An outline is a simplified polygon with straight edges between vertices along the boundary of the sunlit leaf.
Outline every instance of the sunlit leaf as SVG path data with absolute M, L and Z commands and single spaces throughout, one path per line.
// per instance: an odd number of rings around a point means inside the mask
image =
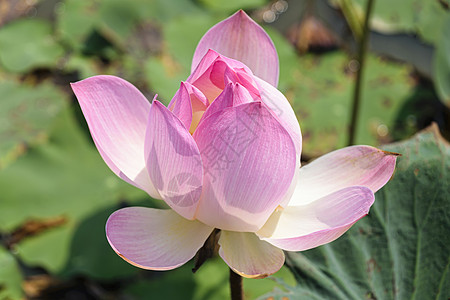
M 33 86 L 5 80 L 0 82 L 0 96 L 1 94 L 0 109 L 0 170 L 19 156 L 23 154 L 30 145 L 38 144 L 46 141 L 48 137 L 48 131 L 51 124 L 55 117 L 65 105 L 65 100 L 66 96 L 53 86 L 48 83 L 43 83 L 37 86 Z
M 51 24 L 45 20 L 31 19 L 21 19 L 12 22 L 0 28 L 0 64 L 8 71 L 21 73 L 29 71 L 35 68 L 44 67 L 48 68 L 56 66 L 59 60 L 65 52 L 60 45 L 56 43 L 52 31 Z
M 99 17 L 101 21 L 99 24 L 103 34 L 109 39 L 122 47 L 125 40 L 139 20 L 139 7 L 137 2 L 135 1 L 107 0 L 102 3 L 99 10 Z
M 95 1 L 65 0 L 63 4 L 58 12 L 56 25 L 57 31 L 65 42 L 72 48 L 78 51 L 82 50 L 87 39 L 94 29 L 99 20 L 97 15 L 98 5 Z

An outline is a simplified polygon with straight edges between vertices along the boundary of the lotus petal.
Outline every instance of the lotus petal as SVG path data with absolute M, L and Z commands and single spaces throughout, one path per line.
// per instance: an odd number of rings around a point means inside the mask
M 282 249 L 290 251 L 301 251 L 316 247 L 334 240 L 344 233 L 347 230 L 357 221 L 366 215 L 374 201 L 374 194 L 369 188 L 361 186 L 353 186 L 335 192 L 319 199 L 309 204 L 298 206 L 289 206 L 284 209 L 279 209 L 271 216 L 266 224 L 257 233 L 259 237 Z
M 195 51 L 191 68 L 191 73 L 195 70 L 206 53 L 211 49 L 227 57 L 240 61 L 250 68 L 255 75 L 275 86 L 278 84 L 279 68 L 278 56 L 274 45 L 272 41 L 265 31 L 244 12 L 240 10 L 230 17 L 212 27 L 201 39 Z
M 201 122 L 194 135 L 201 154 L 204 171 L 203 191 L 197 213 L 196 218 L 208 225 L 225 230 L 254 232 L 259 229 L 282 200 L 292 181 L 296 166 L 296 158 L 295 147 L 288 133 L 261 102 L 252 102 L 233 107 L 229 107 L 210 116 Z
M 201 157 L 196 143 L 182 122 L 162 104 L 158 101 L 154 100 L 151 107 L 145 146 L 145 155 L 147 162 L 147 167 L 151 179 L 159 193 L 169 206 L 182 216 L 188 219 L 193 219 L 202 190 L 202 182 L 203 178 Z
M 145 164 L 144 148 L 145 134 L 150 104 L 138 89 L 128 82 L 120 78 L 113 76 L 102 75 L 92 77 L 70 84 L 78 100 L 89 127 L 91 134 L 99 152 L 104 160 L 113 172 L 121 178 L 131 184 L 146 191 L 151 197 L 162 199 L 150 180 Z
M 278 271 L 283 266 L 285 259 L 284 254 L 282 250 L 266 242 L 259 239 L 254 233 L 222 231 L 218 242 L 220 246 L 219 254 L 232 270 L 243 277 L 250 278 L 264 278 Z
M 168 270 L 173 269 L 182 265 L 194 257 L 198 250 L 201 248 L 213 229 L 197 221 L 191 221 L 187 220 L 171 210 L 162 210 L 150 208 L 138 207 L 127 207 L 119 210 L 113 213 L 109 218 L 106 225 L 106 233 L 109 243 L 116 253 L 128 262 L 140 268 L 155 270 Z
M 396 160 L 398 154 L 383 151 L 373 147 L 367 146 L 350 146 L 327 154 L 302 167 L 299 174 L 298 183 L 290 202 L 289 205 L 300 205 L 309 203 L 317 199 L 346 187 L 361 185 L 370 188 L 374 193 L 388 182 L 394 171 Z

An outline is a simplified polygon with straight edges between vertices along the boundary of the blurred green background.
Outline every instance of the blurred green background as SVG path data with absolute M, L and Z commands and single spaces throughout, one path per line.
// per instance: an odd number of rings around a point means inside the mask
M 242 8 L 267 30 L 277 47 L 281 68 L 279 88 L 290 101 L 297 115 L 303 134 L 303 160 L 307 161 L 332 150 L 346 146 L 355 76 L 359 68 L 356 43 L 364 16 L 366 0 L 304 1 L 232 0 L 226 1 L 204 0 L 0 0 L 0 299 L 225 299 L 229 297 L 228 268 L 219 258 L 209 261 L 192 275 L 192 261 L 177 270 L 162 272 L 140 270 L 120 259 L 107 244 L 104 231 L 106 219 L 116 209 L 130 205 L 160 207 L 161 203 L 117 178 L 108 168 L 96 151 L 69 83 L 97 74 L 113 74 L 132 82 L 150 99 L 158 92 L 161 102 L 168 103 L 182 80 L 187 78 L 196 44 L 210 27 Z M 370 49 L 364 71 L 361 105 L 356 134 L 356 144 L 379 145 L 396 142 L 383 148 L 402 153 L 394 180 L 377 194 L 377 201 L 371 213 L 339 240 L 317 249 L 288 255 L 286 267 L 273 276 L 260 280 L 244 280 L 245 293 L 248 298 L 295 299 L 447 299 L 450 295 L 450 232 L 449 145 L 440 135 L 450 137 L 450 3 L 446 0 L 376 0 L 370 28 Z M 434 121 L 437 125 L 412 137 Z

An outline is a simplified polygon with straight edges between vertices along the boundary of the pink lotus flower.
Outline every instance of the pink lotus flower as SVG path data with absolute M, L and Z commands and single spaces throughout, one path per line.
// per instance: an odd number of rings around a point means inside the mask
M 95 76 L 72 85 L 90 129 L 94 141 L 101 155 L 112 171 L 124 180 L 147 192 L 151 197 L 164 200 L 171 209 L 165 210 L 140 207 L 131 207 L 118 210 L 107 221 L 106 232 L 109 243 L 120 256 L 135 266 L 155 270 L 168 270 L 181 266 L 193 257 L 216 227 L 220 229 L 219 254 L 234 271 L 246 277 L 259 278 L 272 274 L 281 268 L 285 259 L 283 250 L 298 251 L 309 249 L 335 240 L 367 213 L 374 201 L 374 193 L 390 179 L 395 166 L 396 156 L 369 146 L 353 146 L 330 153 L 300 168 L 301 136 L 299 124 L 287 99 L 276 89 L 279 71 L 277 52 L 271 40 L 264 30 L 240 10 L 234 15 L 211 28 L 202 38 L 194 54 L 191 76 L 182 84 L 167 108 L 155 98 L 151 104 L 133 85 L 122 79 L 111 76 Z

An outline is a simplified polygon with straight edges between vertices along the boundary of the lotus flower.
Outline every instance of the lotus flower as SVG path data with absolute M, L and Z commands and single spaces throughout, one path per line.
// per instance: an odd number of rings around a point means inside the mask
M 297 119 L 287 99 L 276 89 L 279 73 L 278 57 L 275 47 L 266 32 L 241 10 L 234 15 L 212 27 L 199 42 L 193 58 L 191 74 L 180 86 L 167 108 L 155 98 L 151 103 L 130 83 L 115 76 L 95 76 L 72 84 L 98 151 L 111 170 L 125 181 L 147 192 L 151 197 L 164 200 L 171 209 L 157 209 L 141 207 L 127 207 L 114 212 L 107 221 L 106 232 L 109 243 L 120 256 L 130 263 L 141 268 L 155 270 L 168 270 L 181 266 L 191 259 L 203 245 L 214 229 L 220 229 L 219 254 L 232 270 L 245 277 L 261 278 L 272 274 L 281 268 L 285 259 L 283 250 L 303 251 L 335 240 L 367 213 L 374 201 L 374 193 L 390 179 L 395 166 L 396 155 L 367 146 L 353 146 L 330 153 L 300 168 L 301 134 Z

